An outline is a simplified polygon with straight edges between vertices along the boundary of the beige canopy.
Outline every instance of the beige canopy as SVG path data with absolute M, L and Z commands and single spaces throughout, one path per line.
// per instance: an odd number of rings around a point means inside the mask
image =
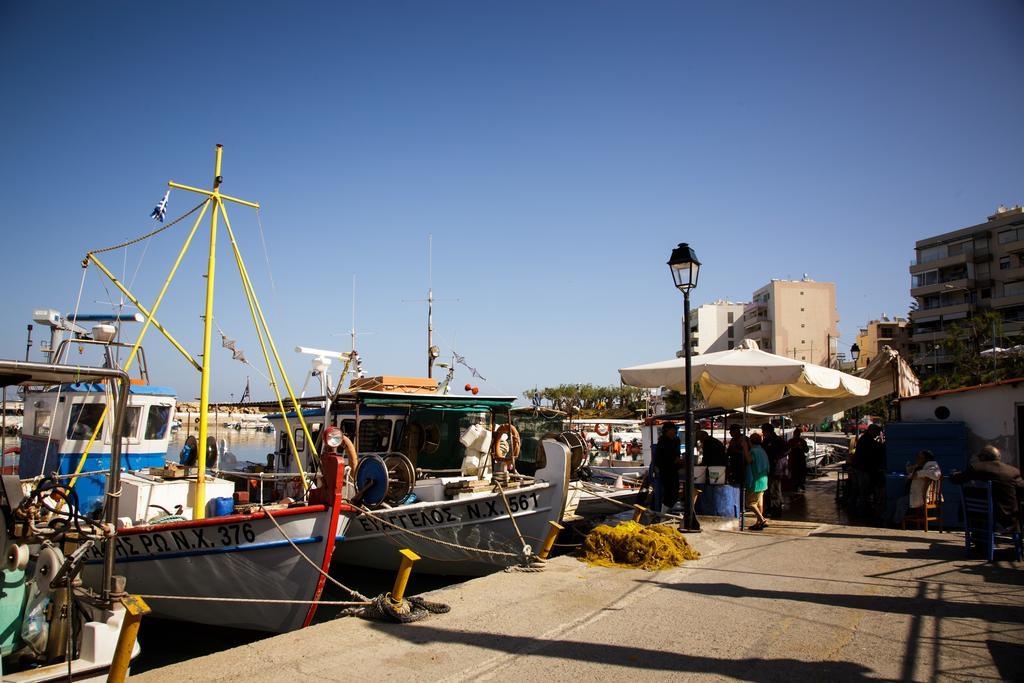
M 900 354 L 887 346 L 883 346 L 877 356 L 864 368 L 859 371 L 858 376 L 870 380 L 871 386 L 868 395 L 825 399 L 787 396 L 778 400 L 752 406 L 748 412 L 753 415 L 771 416 L 786 415 L 801 423 L 814 423 L 885 396 L 903 398 L 919 395 L 920 383 L 914 371 Z
M 694 356 L 692 360 L 692 377 L 695 384 L 699 385 L 708 406 L 732 409 L 777 400 L 785 395 L 823 399 L 861 397 L 869 394 L 871 382 L 837 370 L 762 351 L 753 340 L 744 340 L 736 349 Z M 681 357 L 671 360 L 619 369 L 622 383 L 640 387 L 663 387 L 685 392 L 685 361 Z

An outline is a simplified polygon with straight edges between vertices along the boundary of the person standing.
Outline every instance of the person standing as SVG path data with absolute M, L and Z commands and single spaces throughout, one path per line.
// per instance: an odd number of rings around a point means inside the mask
M 729 427 L 730 437 L 727 449 L 727 463 L 726 480 L 728 484 L 738 487 L 745 487 L 745 479 L 750 445 L 748 439 L 739 425 L 735 424 Z
M 655 447 L 654 464 L 657 469 L 657 477 L 661 494 L 661 505 L 669 511 L 678 501 L 679 489 L 679 468 L 681 460 L 680 451 L 680 440 L 677 434 L 677 425 L 671 423 L 663 425 L 661 435 Z
M 964 472 L 954 472 L 949 479 L 955 484 L 960 485 L 968 481 L 992 481 L 992 493 L 995 521 L 998 530 L 1020 530 L 1020 517 L 1019 506 L 1024 497 L 1024 480 L 1019 469 L 1002 462 L 999 448 L 989 445 L 984 447 Z
M 782 479 L 785 475 L 787 462 L 787 446 L 783 439 L 775 433 L 774 427 L 769 423 L 763 423 L 761 430 L 763 448 L 767 455 L 770 467 L 768 477 L 768 512 L 771 517 L 780 518 L 783 510 Z
M 702 451 L 702 459 L 701 464 L 710 467 L 725 467 L 729 464 L 725 446 L 721 441 L 713 437 L 706 430 L 699 430 L 696 436 L 698 443 L 700 443 Z
M 791 439 L 787 442 L 789 471 L 794 491 L 805 491 L 807 470 L 806 458 L 809 451 L 809 447 L 806 440 L 802 436 L 802 428 L 796 428 Z
M 865 483 L 868 489 L 863 493 L 864 511 L 869 512 L 877 521 L 881 521 L 886 505 L 886 447 L 881 427 L 873 422 L 858 441 L 855 456 L 855 464 L 859 462 L 865 474 Z
M 748 509 L 754 512 L 758 522 L 748 528 L 752 531 L 760 531 L 767 526 L 767 519 L 764 513 L 764 493 L 768 488 L 768 474 L 770 467 L 769 458 L 762 445 L 762 434 L 755 433 L 750 438 L 751 444 L 747 452 L 746 484 L 747 492 L 746 502 Z

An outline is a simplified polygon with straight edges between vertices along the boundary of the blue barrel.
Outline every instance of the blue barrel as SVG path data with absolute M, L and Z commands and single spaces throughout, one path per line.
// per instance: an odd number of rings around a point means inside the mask
M 212 508 L 209 515 L 214 517 L 227 516 L 233 514 L 234 510 L 234 502 L 232 497 L 219 497 L 211 500 L 208 507 Z
M 740 488 L 727 485 L 699 484 L 697 488 L 702 491 L 697 501 L 696 510 L 699 515 L 732 518 L 738 518 L 741 512 L 740 497 Z

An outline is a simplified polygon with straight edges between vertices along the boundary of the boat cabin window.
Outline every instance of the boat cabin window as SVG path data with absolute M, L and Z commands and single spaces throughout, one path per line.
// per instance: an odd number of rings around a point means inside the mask
M 104 412 L 105 404 L 101 403 L 76 403 L 71 406 L 69 423 L 66 438 L 73 440 L 87 440 L 91 438 L 99 425 L 100 419 Z
M 152 405 L 149 409 L 146 422 L 146 428 L 144 438 L 148 440 L 157 440 L 162 439 L 166 436 L 171 410 L 171 406 L 167 405 Z
M 305 434 L 301 427 L 295 429 L 294 434 L 294 439 L 296 450 L 299 452 L 303 452 L 305 449 Z
M 345 419 L 340 423 L 340 428 L 345 436 L 346 436 L 355 443 L 356 429 L 356 421 L 353 419 Z
M 135 438 L 138 433 L 142 407 L 140 406 L 128 407 L 122 427 L 122 431 L 121 436 L 125 438 Z
M 358 453 L 372 452 L 387 452 L 389 448 L 392 426 L 392 421 L 385 419 L 377 420 L 362 420 L 359 425 Z
M 52 411 L 37 409 L 35 412 L 33 430 L 33 434 L 37 436 L 49 436 L 52 422 Z

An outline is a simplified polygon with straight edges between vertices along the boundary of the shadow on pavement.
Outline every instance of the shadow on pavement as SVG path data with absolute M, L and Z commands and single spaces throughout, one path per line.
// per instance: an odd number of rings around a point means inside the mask
M 771 600 L 785 600 L 819 604 L 825 606 L 862 610 L 874 612 L 961 619 L 973 619 L 993 623 L 1024 623 L 1024 606 L 1002 604 L 998 605 L 945 600 L 939 601 L 922 597 L 909 597 L 877 595 L 858 595 L 831 593 L 818 593 L 750 588 L 728 583 L 708 583 L 682 584 L 660 583 L 666 588 L 703 595 L 737 598 L 747 598 Z
M 447 646 L 455 644 L 480 647 L 511 655 L 529 655 L 568 660 L 622 666 L 640 670 L 668 671 L 682 673 L 695 672 L 715 674 L 745 681 L 782 680 L 812 680 L 875 681 L 867 667 L 851 662 L 807 662 L 791 659 L 740 658 L 732 659 L 699 656 L 638 647 L 580 641 L 541 638 L 460 630 L 452 631 L 422 624 L 408 625 L 373 624 L 373 627 L 394 637 L 418 644 Z

